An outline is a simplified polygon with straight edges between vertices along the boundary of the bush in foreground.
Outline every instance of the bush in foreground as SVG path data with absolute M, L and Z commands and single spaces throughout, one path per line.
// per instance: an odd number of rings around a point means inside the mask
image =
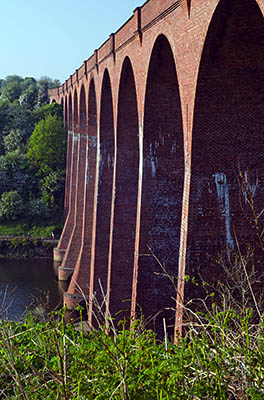
M 111 334 L 106 334 L 105 327 L 89 332 L 84 332 L 82 320 L 79 332 L 71 324 L 64 324 L 64 310 L 56 314 L 52 314 L 47 322 L 38 322 L 31 317 L 22 324 L 2 320 L 0 327 L 0 358 L 1 362 L 0 383 L 0 397 L 8 399 L 67 399 L 72 400 L 83 399 L 102 400 L 111 399 L 122 400 L 223 399 L 263 399 L 264 395 L 264 326 L 261 318 L 258 323 L 252 323 L 253 311 L 248 308 L 242 316 L 232 310 L 218 311 L 213 306 L 209 313 L 196 315 L 196 322 L 188 325 L 189 329 L 184 338 L 180 339 L 176 346 L 169 341 L 157 342 L 154 332 L 145 329 L 139 321 L 135 322 L 130 330 L 126 330 L 121 322 L 117 331 L 110 320 Z

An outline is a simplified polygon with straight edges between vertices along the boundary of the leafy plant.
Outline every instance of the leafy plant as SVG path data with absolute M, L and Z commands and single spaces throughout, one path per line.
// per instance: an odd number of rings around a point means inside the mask
M 0 206 L 0 219 L 14 220 L 18 217 L 22 215 L 23 211 L 24 211 L 23 200 L 20 194 L 16 191 L 10 191 L 8 192 L 4 192 L 1 197 Z

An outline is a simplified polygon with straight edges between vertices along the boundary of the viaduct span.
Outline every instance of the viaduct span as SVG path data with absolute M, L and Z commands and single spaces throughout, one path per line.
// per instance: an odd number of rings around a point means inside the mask
M 112 314 L 122 309 L 124 316 L 134 316 L 139 307 L 147 317 L 165 309 L 161 315 L 167 319 L 167 324 L 180 329 L 185 274 L 195 276 L 199 267 L 208 278 L 217 274 L 216 255 L 221 250 L 232 251 L 236 246 L 236 239 L 247 241 L 252 233 L 244 218 L 253 197 L 256 210 L 263 208 L 264 190 L 263 158 L 264 126 L 264 0 L 148 0 L 140 7 L 136 8 L 131 18 L 100 47 L 61 87 L 50 91 L 50 100 L 63 104 L 65 123 L 68 128 L 68 146 L 65 208 L 67 217 L 54 258 L 60 262 L 59 279 L 69 279 L 69 286 L 64 296 L 65 303 L 72 307 L 78 300 L 81 289 L 89 299 L 89 321 L 93 321 L 94 297 L 102 304 L 102 287 Z M 178 287 L 176 316 L 169 309 L 175 309 L 175 289 L 163 270 L 163 265 Z M 194 294 L 187 289 L 184 296 L 190 297 Z

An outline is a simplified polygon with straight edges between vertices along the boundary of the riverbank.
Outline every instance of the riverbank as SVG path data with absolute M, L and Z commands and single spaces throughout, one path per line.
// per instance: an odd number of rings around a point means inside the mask
M 50 238 L 39 238 L 23 236 L 0 236 L 0 259 L 25 259 L 48 258 L 52 259 L 53 255 L 53 248 L 57 246 L 58 240 Z

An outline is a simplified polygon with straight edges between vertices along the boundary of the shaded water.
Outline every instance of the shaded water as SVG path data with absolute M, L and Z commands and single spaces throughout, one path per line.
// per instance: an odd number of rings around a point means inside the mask
M 22 320 L 28 307 L 35 308 L 40 305 L 43 311 L 50 311 L 56 307 L 60 302 L 60 295 L 52 260 L 48 259 L 36 260 L 0 260 L 0 318 L 7 318 L 11 320 Z

